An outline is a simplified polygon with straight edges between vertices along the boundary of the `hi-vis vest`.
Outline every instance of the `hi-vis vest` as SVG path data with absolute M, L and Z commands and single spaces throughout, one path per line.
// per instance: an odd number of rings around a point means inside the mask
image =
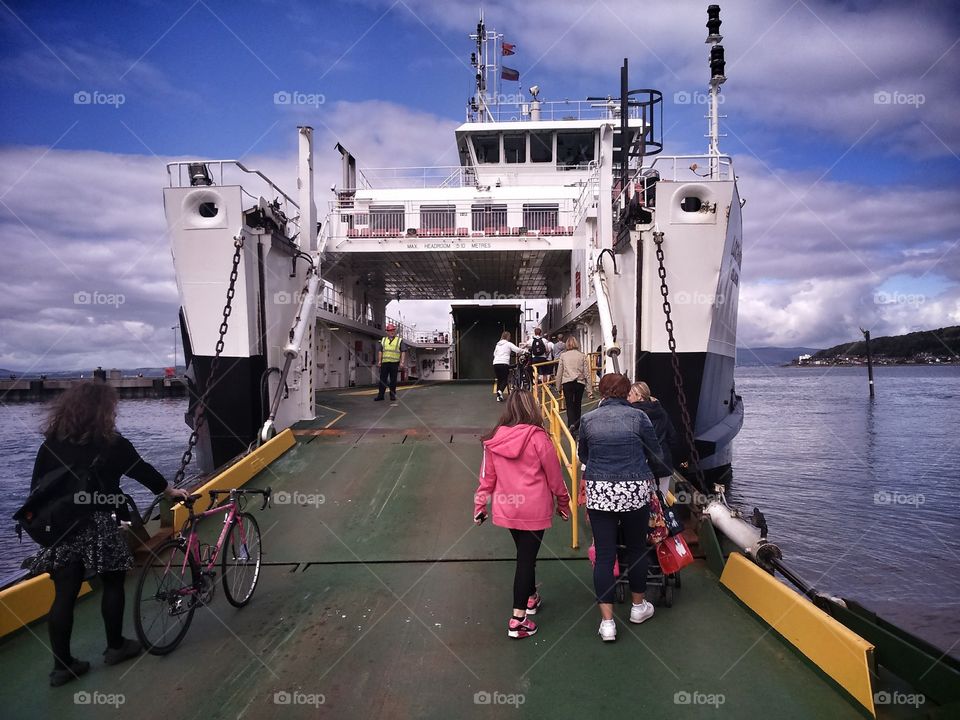
M 382 363 L 399 363 L 401 358 L 401 354 L 400 350 L 401 340 L 400 336 L 395 336 L 392 340 L 388 337 L 381 338 L 382 358 Z

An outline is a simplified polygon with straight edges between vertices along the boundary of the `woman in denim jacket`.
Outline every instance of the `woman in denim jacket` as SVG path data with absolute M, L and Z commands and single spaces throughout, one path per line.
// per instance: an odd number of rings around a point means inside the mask
M 650 485 L 661 462 L 661 451 L 653 425 L 645 413 L 629 404 L 626 399 L 632 385 L 624 375 L 612 373 L 603 376 L 598 387 L 602 399 L 598 408 L 584 415 L 581 420 L 578 453 L 580 461 L 586 465 L 583 477 L 586 486 L 587 508 L 595 544 L 594 586 L 602 620 L 599 631 L 602 641 L 616 640 L 616 625 L 613 618 L 614 572 L 619 529 L 626 548 L 626 565 L 633 602 L 630 615 L 630 622 L 641 623 L 653 616 L 654 607 L 645 600 L 646 579 L 650 548 L 646 543 L 649 526 L 648 494 Z

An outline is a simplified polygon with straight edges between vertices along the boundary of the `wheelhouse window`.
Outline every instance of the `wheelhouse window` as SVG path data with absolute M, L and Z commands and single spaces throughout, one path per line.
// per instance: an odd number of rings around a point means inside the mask
M 594 160 L 594 132 L 557 132 L 557 154 L 559 165 L 571 168 L 581 167 Z
M 549 131 L 536 131 L 530 133 L 530 160 L 535 163 L 542 162 L 553 162 L 553 133 Z
M 523 224 L 529 230 L 536 230 L 553 229 L 558 226 L 558 204 L 541 203 L 537 204 L 523 204 Z
M 422 205 L 420 208 L 420 228 L 421 232 L 433 233 L 447 233 L 454 234 L 456 227 L 456 205 Z
M 472 230 L 476 232 L 484 232 L 499 231 L 507 227 L 507 206 L 504 204 L 476 204 L 471 207 L 472 225 Z
M 369 212 L 370 228 L 374 231 L 401 231 L 405 229 L 405 222 L 404 207 L 401 205 L 383 205 L 379 206 L 371 206 Z
M 505 133 L 503 138 L 505 163 L 522 163 L 526 162 L 526 135 L 522 133 Z
M 500 163 L 500 143 L 498 134 L 491 134 L 489 135 L 474 135 L 472 139 L 478 163 L 485 164 L 496 163 Z

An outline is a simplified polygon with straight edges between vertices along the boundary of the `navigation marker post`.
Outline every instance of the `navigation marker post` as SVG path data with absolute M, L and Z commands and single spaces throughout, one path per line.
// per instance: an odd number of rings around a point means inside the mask
M 870 397 L 873 400 L 875 396 L 875 390 L 873 374 L 872 358 L 870 344 L 870 331 L 859 328 L 864 335 L 866 346 L 869 391 Z

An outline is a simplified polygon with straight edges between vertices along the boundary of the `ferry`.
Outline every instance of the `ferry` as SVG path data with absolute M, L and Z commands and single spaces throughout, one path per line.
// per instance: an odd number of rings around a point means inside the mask
M 504 37 L 481 20 L 470 35 L 469 57 L 477 82 L 456 135 L 459 166 L 373 169 L 338 144 L 341 178 L 326 206 L 315 201 L 313 128 L 299 127 L 298 188 L 289 192 L 241 161 L 209 159 L 170 163 L 163 196 L 181 307 L 193 476 L 178 475 L 209 506 L 209 490 L 270 487 L 274 506 L 256 511 L 264 547 L 256 596 L 242 609 L 208 596 L 183 644 L 166 658 L 147 654 L 128 664 L 94 670 L 60 690 L 44 687 L 49 656 L 42 621 L 53 594 L 48 576 L 27 577 L 0 590 L 4 717 L 100 717 L 116 710 L 153 717 L 333 717 L 337 718 L 576 717 L 639 713 L 656 717 L 951 717 L 960 711 L 960 662 L 851 600 L 827 595 L 791 570 L 760 510 L 743 511 L 726 501 L 734 440 L 745 410 L 734 381 L 738 289 L 743 250 L 740 198 L 733 160 L 720 152 L 718 106 L 726 72 L 718 6 L 708 7 L 708 150 L 701 156 L 663 155 L 662 92 L 632 87 L 626 59 L 608 95 L 572 102 L 536 85 L 517 103 L 500 102 Z M 507 534 L 471 523 L 482 436 L 498 418 L 489 357 L 500 332 L 529 329 L 519 304 L 490 304 L 500 297 L 548 301 L 538 324 L 546 334 L 572 335 L 593 354 L 596 375 L 616 371 L 649 383 L 688 443 L 671 497 L 683 511 L 695 562 L 654 592 L 656 617 L 638 629 L 621 622 L 622 638 L 612 646 L 599 641 L 582 508 L 572 507 L 571 523 L 548 530 L 537 569 L 545 604 L 536 638 L 511 644 L 501 631 L 515 559 Z M 400 325 L 408 349 L 396 403 L 376 403 L 376 347 L 388 324 L 387 304 L 397 298 L 453 300 L 451 326 L 427 330 Z M 534 388 L 575 499 L 582 472 L 559 398 L 542 382 Z M 182 527 L 187 511 L 161 503 L 134 530 L 142 561 Z M 91 598 L 77 605 L 73 653 L 91 659 L 103 650 L 97 603 Z

